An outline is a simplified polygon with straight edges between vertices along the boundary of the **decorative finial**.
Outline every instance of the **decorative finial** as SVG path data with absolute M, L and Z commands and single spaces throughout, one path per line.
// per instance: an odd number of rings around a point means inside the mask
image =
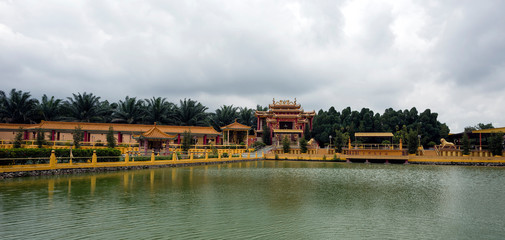
M 297 102 L 296 98 L 293 99 L 295 99 L 294 103 L 296 106 L 296 102 Z
M 275 98 L 273 98 L 273 104 L 275 104 Z

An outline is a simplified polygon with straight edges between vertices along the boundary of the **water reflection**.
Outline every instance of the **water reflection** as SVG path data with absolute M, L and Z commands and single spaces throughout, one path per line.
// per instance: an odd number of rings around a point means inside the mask
M 179 168 L 153 169 L 96 174 L 10 179 L 0 182 L 0 235 L 10 239 L 22 239 L 32 233 L 44 239 L 103 238 L 272 238 L 294 239 L 305 238 L 403 238 L 407 239 L 458 238 L 498 238 L 505 235 L 505 207 L 502 203 L 505 196 L 503 184 L 505 177 L 504 168 L 483 168 L 400 165 L 260 161 L 242 163 Z

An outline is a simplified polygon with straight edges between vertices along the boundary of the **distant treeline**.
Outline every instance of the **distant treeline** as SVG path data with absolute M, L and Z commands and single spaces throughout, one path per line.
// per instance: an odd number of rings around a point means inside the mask
M 97 96 L 92 93 L 78 93 L 64 99 L 60 99 L 43 95 L 40 100 L 32 98 L 30 93 L 13 89 L 9 92 L 0 91 L 0 121 L 8 123 L 37 123 L 42 120 L 55 121 L 100 122 L 139 124 L 151 124 L 155 122 L 159 124 L 189 126 L 213 126 L 218 131 L 220 127 L 231 123 L 236 119 L 241 123 L 256 128 L 256 121 L 254 115 L 255 110 L 264 111 L 268 109 L 259 105 L 255 109 L 230 105 L 224 105 L 213 112 L 208 112 L 208 107 L 197 101 L 190 99 L 181 100 L 176 104 L 168 101 L 162 97 L 153 97 L 149 99 L 142 99 L 126 96 L 124 100 L 112 103 Z M 395 134 L 393 141 L 397 142 L 399 138 L 405 139 L 406 134 L 410 131 L 416 131 L 423 145 L 432 145 L 448 135 L 449 129 L 446 124 L 441 123 L 437 120 L 438 114 L 428 109 L 420 113 L 414 108 L 407 110 L 400 110 L 386 109 L 382 115 L 364 107 L 360 112 L 348 107 L 339 112 L 332 107 L 327 111 L 320 110 L 313 121 L 313 131 L 307 134 L 314 138 L 323 146 L 329 142 L 329 135 L 334 136 L 338 132 L 351 137 L 352 141 L 355 132 L 391 132 Z
M 399 143 L 400 137 L 405 145 L 408 140 L 407 136 L 409 132 L 413 132 L 420 137 L 421 144 L 425 146 L 430 146 L 435 144 L 439 144 L 441 138 L 446 138 L 449 133 L 449 128 L 445 123 L 441 123 L 437 120 L 438 114 L 432 112 L 429 108 L 419 114 L 415 107 L 408 110 L 395 110 L 391 108 L 385 110 L 384 114 L 374 113 L 371 109 L 363 108 L 359 112 L 348 107 L 339 112 L 332 107 L 327 111 L 320 110 L 314 119 L 313 126 L 312 137 L 324 146 L 329 140 L 330 134 L 334 137 L 338 134 L 343 134 L 346 139 L 350 137 L 353 142 L 355 141 L 354 137 L 354 133 L 359 132 L 390 132 L 394 134 L 393 143 Z M 376 141 L 382 142 L 383 141 L 390 141 L 390 139 L 368 139 L 358 139 L 358 141 L 369 143 Z

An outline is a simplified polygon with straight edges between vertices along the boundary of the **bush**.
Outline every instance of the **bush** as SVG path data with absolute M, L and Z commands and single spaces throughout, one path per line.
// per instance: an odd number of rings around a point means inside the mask
M 256 149 L 257 150 L 258 150 L 266 146 L 266 144 L 262 142 L 257 141 L 255 142 L 251 145 L 251 147 Z
M 275 154 L 275 160 L 279 160 L 279 158 L 278 154 Z
M 305 138 L 301 138 L 299 141 L 301 153 L 306 153 L 307 151 L 307 140 Z
M 504 134 L 500 132 L 501 133 L 493 133 L 489 139 L 489 149 L 491 153 L 495 156 L 501 156 L 503 153 L 503 138 Z

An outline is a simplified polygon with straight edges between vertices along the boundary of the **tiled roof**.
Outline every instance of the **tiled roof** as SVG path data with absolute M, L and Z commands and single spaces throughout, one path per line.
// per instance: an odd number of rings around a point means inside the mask
M 123 132 L 144 133 L 153 128 L 153 125 L 137 124 L 129 124 L 107 123 L 98 123 L 76 122 L 43 121 L 39 124 L 35 124 L 29 125 L 24 129 L 34 129 L 41 128 L 47 130 L 67 130 L 71 131 L 80 126 L 83 131 L 98 131 L 105 132 L 112 126 L 115 132 Z M 212 127 L 188 126 L 177 126 L 161 125 L 157 125 L 157 128 L 163 132 L 169 134 L 181 134 L 185 131 L 189 131 L 193 134 L 204 135 L 202 134 L 213 135 L 221 135 Z
M 143 133 L 140 135 L 144 138 L 153 139 L 173 139 L 177 136 L 173 135 L 169 135 L 161 131 L 155 124 L 152 128 L 144 133 Z
M 223 127 L 220 128 L 223 130 L 249 130 L 251 127 L 237 122 L 237 120 L 234 120 L 236 121 Z
M 485 129 L 472 131 L 472 133 L 496 133 L 500 132 L 505 133 L 505 127 L 501 128 L 497 128 Z
M 20 128 L 21 126 L 24 129 L 32 128 L 33 124 L 20 124 L 4 123 L 0 123 L 0 129 L 12 129 L 16 130 Z

